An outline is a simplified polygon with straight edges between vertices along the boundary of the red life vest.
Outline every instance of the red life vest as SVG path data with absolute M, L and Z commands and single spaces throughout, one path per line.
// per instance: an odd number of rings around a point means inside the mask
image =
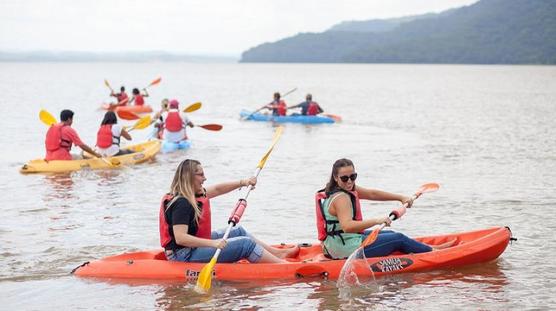
M 210 203 L 209 199 L 205 196 L 202 197 L 196 198 L 197 203 L 201 206 L 201 214 L 198 225 L 198 229 L 195 235 L 200 238 L 211 239 L 211 212 Z M 166 207 L 168 203 L 173 200 L 174 196 L 171 194 L 166 194 L 162 199 L 160 207 L 159 216 L 159 224 L 160 242 L 162 247 L 166 247 L 172 240 L 172 236 L 174 236 L 169 233 L 171 229 L 166 218 L 165 213 L 170 206 Z
M 46 135 L 45 144 L 46 150 L 51 152 L 59 149 L 64 148 L 70 151 L 71 149 L 72 142 L 68 140 L 62 139 L 62 128 L 67 125 L 64 123 L 56 123 L 58 124 L 51 125 Z
M 319 105 L 315 102 L 311 101 L 309 104 L 307 111 L 307 115 L 316 115 L 320 112 L 318 106 Z
M 165 122 L 165 128 L 172 132 L 177 132 L 183 129 L 183 120 L 180 115 L 180 111 L 169 111 L 167 115 Z
M 358 221 L 362 220 L 362 216 L 360 202 L 357 191 L 353 191 L 337 190 L 330 193 L 325 193 L 323 188 L 317 192 L 315 196 L 316 216 L 316 222 L 318 234 L 318 238 L 320 241 L 324 241 L 328 235 L 338 235 L 344 233 L 343 230 L 339 230 L 327 231 L 327 224 L 331 224 L 333 225 L 339 222 L 336 220 L 330 220 L 326 219 L 323 208 L 323 204 L 324 200 L 328 198 L 334 194 L 341 191 L 346 193 L 350 196 L 352 204 L 352 219 Z
M 120 141 L 120 137 L 118 136 L 114 136 L 112 133 L 112 125 L 114 124 L 104 124 L 106 125 L 102 125 L 97 133 L 97 141 L 96 146 L 100 147 L 101 148 L 108 148 L 112 145 L 118 145 L 119 147 Z
M 118 105 L 121 106 L 126 106 L 128 101 L 127 102 L 128 96 L 125 92 L 123 92 L 121 93 L 116 94 L 116 98 L 118 101 Z
M 140 106 L 144 105 L 144 100 L 143 96 L 139 94 L 140 95 L 135 95 L 135 104 L 136 106 Z
M 287 107 L 286 103 L 282 100 L 281 99 L 277 105 L 277 112 L 279 116 L 284 116 L 286 115 Z

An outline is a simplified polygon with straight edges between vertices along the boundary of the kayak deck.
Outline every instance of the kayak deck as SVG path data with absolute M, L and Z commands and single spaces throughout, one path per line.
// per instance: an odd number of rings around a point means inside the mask
M 450 248 L 417 254 L 392 254 L 388 256 L 368 258 L 367 263 L 376 276 L 461 266 L 485 262 L 495 259 L 505 250 L 511 237 L 511 233 L 508 227 L 497 227 L 488 229 L 453 234 L 416 238 L 418 240 L 431 245 L 439 244 L 456 239 L 456 244 Z M 189 281 L 196 281 L 199 273 L 206 263 L 173 262 L 166 260 L 163 250 L 153 250 L 121 254 L 99 260 L 85 263 L 74 270 L 75 276 L 120 279 L 182 280 Z M 218 280 L 256 280 L 291 279 L 307 277 L 321 277 L 331 279 L 337 279 L 346 260 L 332 260 L 325 257 L 322 252 L 320 244 L 301 244 L 299 254 L 294 258 L 289 258 L 287 263 L 279 264 L 261 263 L 253 264 L 243 260 L 236 263 L 216 263 L 214 271 L 214 278 Z M 363 276 L 369 275 L 369 269 L 357 265 L 355 272 Z M 293 246 L 283 244 L 276 247 L 289 247 Z
M 271 114 L 255 113 L 243 109 L 240 113 L 241 118 L 248 120 L 269 122 L 284 123 L 299 123 L 308 124 L 331 123 L 335 123 L 335 119 L 331 117 L 323 116 L 292 115 L 286 116 L 275 116 Z

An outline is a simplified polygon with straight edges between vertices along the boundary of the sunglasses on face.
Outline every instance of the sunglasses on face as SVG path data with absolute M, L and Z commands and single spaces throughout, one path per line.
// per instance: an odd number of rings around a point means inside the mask
M 357 177 L 357 173 L 354 173 L 350 175 L 339 176 L 339 179 L 343 182 L 347 182 L 349 178 L 350 179 L 352 180 L 350 181 L 355 181 Z

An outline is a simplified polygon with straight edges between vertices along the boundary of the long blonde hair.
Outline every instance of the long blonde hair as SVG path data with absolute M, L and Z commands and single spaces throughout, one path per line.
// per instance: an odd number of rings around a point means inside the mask
M 198 160 L 186 159 L 179 164 L 174 176 L 170 189 L 170 193 L 174 196 L 173 200 L 169 202 L 168 206 L 174 203 L 179 197 L 183 197 L 188 200 L 193 207 L 195 215 L 195 220 L 198 225 L 201 214 L 201 211 L 197 204 L 195 195 L 195 191 L 193 187 L 194 180 L 197 168 L 201 164 Z

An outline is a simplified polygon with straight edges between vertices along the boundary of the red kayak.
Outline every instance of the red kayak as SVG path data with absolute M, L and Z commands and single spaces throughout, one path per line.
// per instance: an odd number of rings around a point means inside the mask
M 451 247 L 426 253 L 414 254 L 404 254 L 398 253 L 383 257 L 368 258 L 367 262 L 376 276 L 421 271 L 444 268 L 452 268 L 491 261 L 500 256 L 506 248 L 511 238 L 511 233 L 508 227 L 497 227 L 488 229 L 460 233 L 422 237 L 416 239 L 432 246 L 456 239 L 456 244 Z M 85 263 L 74 270 L 75 275 L 82 277 L 125 279 L 196 281 L 198 274 L 207 263 L 191 263 L 167 261 L 162 250 L 153 250 L 121 254 L 99 260 Z M 253 264 L 243 260 L 236 263 L 216 263 L 213 278 L 217 280 L 281 280 L 308 277 L 321 277 L 331 279 L 337 279 L 346 260 L 332 260 L 325 257 L 322 252 L 320 245 L 301 244 L 300 252 L 297 257 L 288 259 L 288 263 L 278 264 L 263 263 Z M 369 275 L 368 269 L 360 267 L 355 270 L 360 275 Z M 280 247 L 290 247 L 293 245 L 281 245 Z

